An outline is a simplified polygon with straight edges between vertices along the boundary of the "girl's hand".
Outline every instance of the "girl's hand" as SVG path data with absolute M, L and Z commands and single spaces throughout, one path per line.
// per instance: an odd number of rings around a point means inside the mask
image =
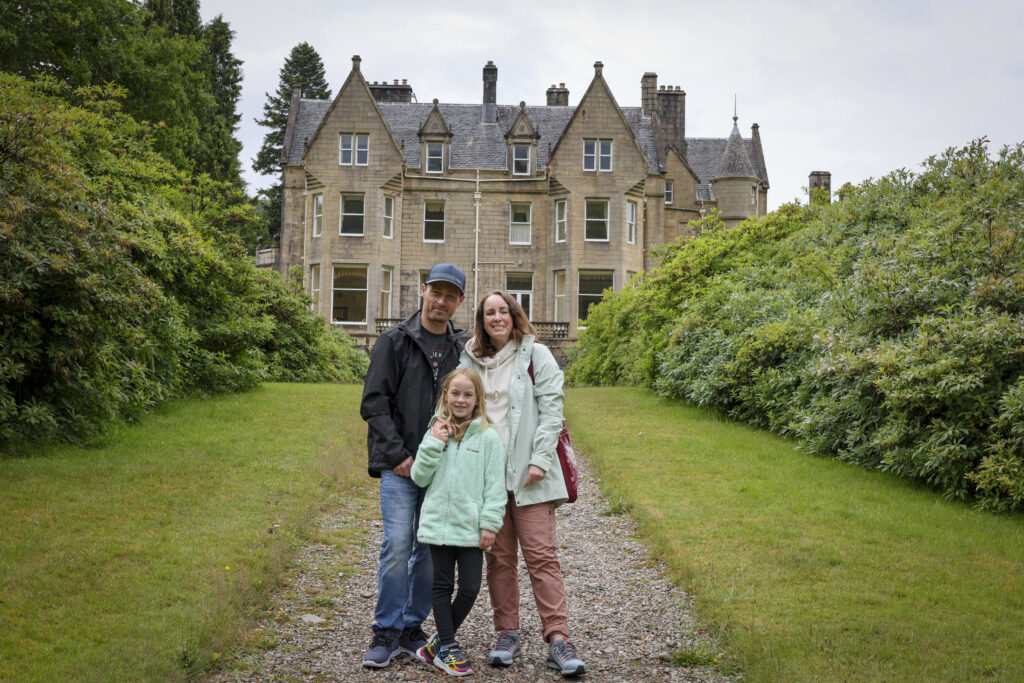
M 445 421 L 437 420 L 432 425 L 430 429 L 430 434 L 436 438 L 447 444 L 450 432 L 450 427 Z
M 480 543 L 479 547 L 484 550 L 489 549 L 493 544 L 496 538 L 496 534 L 493 532 L 485 529 L 481 529 L 480 534 Z
M 546 471 L 535 465 L 530 465 L 524 487 L 527 487 L 545 478 L 546 474 Z

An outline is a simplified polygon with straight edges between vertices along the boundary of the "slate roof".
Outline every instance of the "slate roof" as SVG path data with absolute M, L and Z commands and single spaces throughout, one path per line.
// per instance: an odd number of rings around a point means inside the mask
M 481 124 L 481 104 L 438 104 L 438 108 L 452 132 L 450 167 L 454 169 L 487 169 L 502 170 L 506 168 L 506 144 L 504 136 L 514 122 L 520 108 L 516 105 L 497 105 L 497 124 Z M 418 133 L 434 105 L 427 103 L 394 103 L 378 102 L 384 118 L 400 146 L 404 144 L 406 167 L 420 169 L 419 140 Z M 699 178 L 698 199 L 712 200 L 710 181 L 717 176 L 729 142 L 728 138 L 687 138 L 687 162 Z M 575 110 L 576 106 L 526 106 L 526 112 L 540 137 L 537 149 L 537 169 L 542 170 L 547 167 L 549 153 L 564 132 Z M 300 165 L 306 144 L 313 136 L 331 104 L 330 100 L 301 99 L 299 105 L 291 148 L 288 152 L 288 165 Z M 654 132 L 650 116 L 645 116 L 640 107 L 621 107 L 622 112 L 641 148 L 646 151 L 650 173 L 659 173 L 663 170 L 659 165 Z M 741 138 L 744 152 L 754 176 L 767 182 L 766 174 L 759 164 L 753 140 Z

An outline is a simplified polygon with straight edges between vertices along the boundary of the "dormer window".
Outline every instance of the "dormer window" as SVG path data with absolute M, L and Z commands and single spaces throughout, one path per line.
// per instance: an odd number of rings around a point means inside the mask
M 364 166 L 368 165 L 369 134 L 341 133 L 339 137 L 339 165 L 353 165 Z
M 531 171 L 531 154 L 530 145 L 522 144 L 513 145 L 513 175 L 529 175 Z
M 441 142 L 430 142 L 426 144 L 426 173 L 443 173 L 443 160 L 444 144 Z

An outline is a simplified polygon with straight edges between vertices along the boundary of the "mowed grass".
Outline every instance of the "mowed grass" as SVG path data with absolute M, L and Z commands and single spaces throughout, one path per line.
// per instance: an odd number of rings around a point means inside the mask
M 276 384 L 248 393 L 175 403 L 108 437 L 103 445 L 91 448 L 47 447 L 0 460 L 0 504 L 4 530 L 0 537 L 0 680 L 35 681 L 82 680 L 181 680 L 213 664 L 225 648 L 242 640 L 261 601 L 280 576 L 291 550 L 308 533 L 315 515 L 341 496 L 365 496 L 368 483 L 365 467 L 365 425 L 357 415 L 361 386 Z
M 980 512 L 893 477 L 798 451 L 792 442 L 721 418 L 708 411 L 658 398 L 643 389 L 581 388 L 568 391 L 567 413 L 574 440 L 595 465 L 613 505 L 629 510 L 679 583 L 695 596 L 699 617 L 718 632 L 733 662 L 750 681 L 1024 681 L 1024 516 L 1001 516 Z

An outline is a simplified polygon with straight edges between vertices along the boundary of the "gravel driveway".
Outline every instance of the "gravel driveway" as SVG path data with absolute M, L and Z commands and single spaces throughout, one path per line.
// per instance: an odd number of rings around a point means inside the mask
M 584 459 L 580 458 L 580 497 L 575 503 L 562 506 L 556 514 L 562 568 L 567 588 L 570 634 L 587 666 L 586 681 L 716 681 L 737 680 L 719 673 L 714 667 L 694 668 L 671 666 L 671 654 L 681 648 L 714 653 L 713 644 L 696 632 L 684 593 L 669 583 L 662 566 L 650 561 L 628 518 L 611 514 Z M 376 587 L 377 556 L 381 531 L 380 521 L 362 522 L 352 509 L 343 509 L 320 522 L 328 529 L 360 524 L 368 541 L 358 553 L 355 573 L 326 579 L 322 568 L 339 562 L 337 547 L 319 544 L 303 547 L 284 588 L 276 593 L 265 619 L 258 625 L 265 648 L 241 654 L 209 677 L 209 681 L 445 681 L 446 674 L 402 655 L 384 670 L 363 669 L 362 656 L 369 644 Z M 540 641 L 540 625 L 524 565 L 520 563 L 523 654 L 510 669 L 495 669 L 484 662 L 494 637 L 485 582 L 473 611 L 457 635 L 476 671 L 472 679 L 502 681 L 551 681 L 563 677 L 545 666 L 546 646 Z M 432 619 L 423 626 L 431 634 Z

